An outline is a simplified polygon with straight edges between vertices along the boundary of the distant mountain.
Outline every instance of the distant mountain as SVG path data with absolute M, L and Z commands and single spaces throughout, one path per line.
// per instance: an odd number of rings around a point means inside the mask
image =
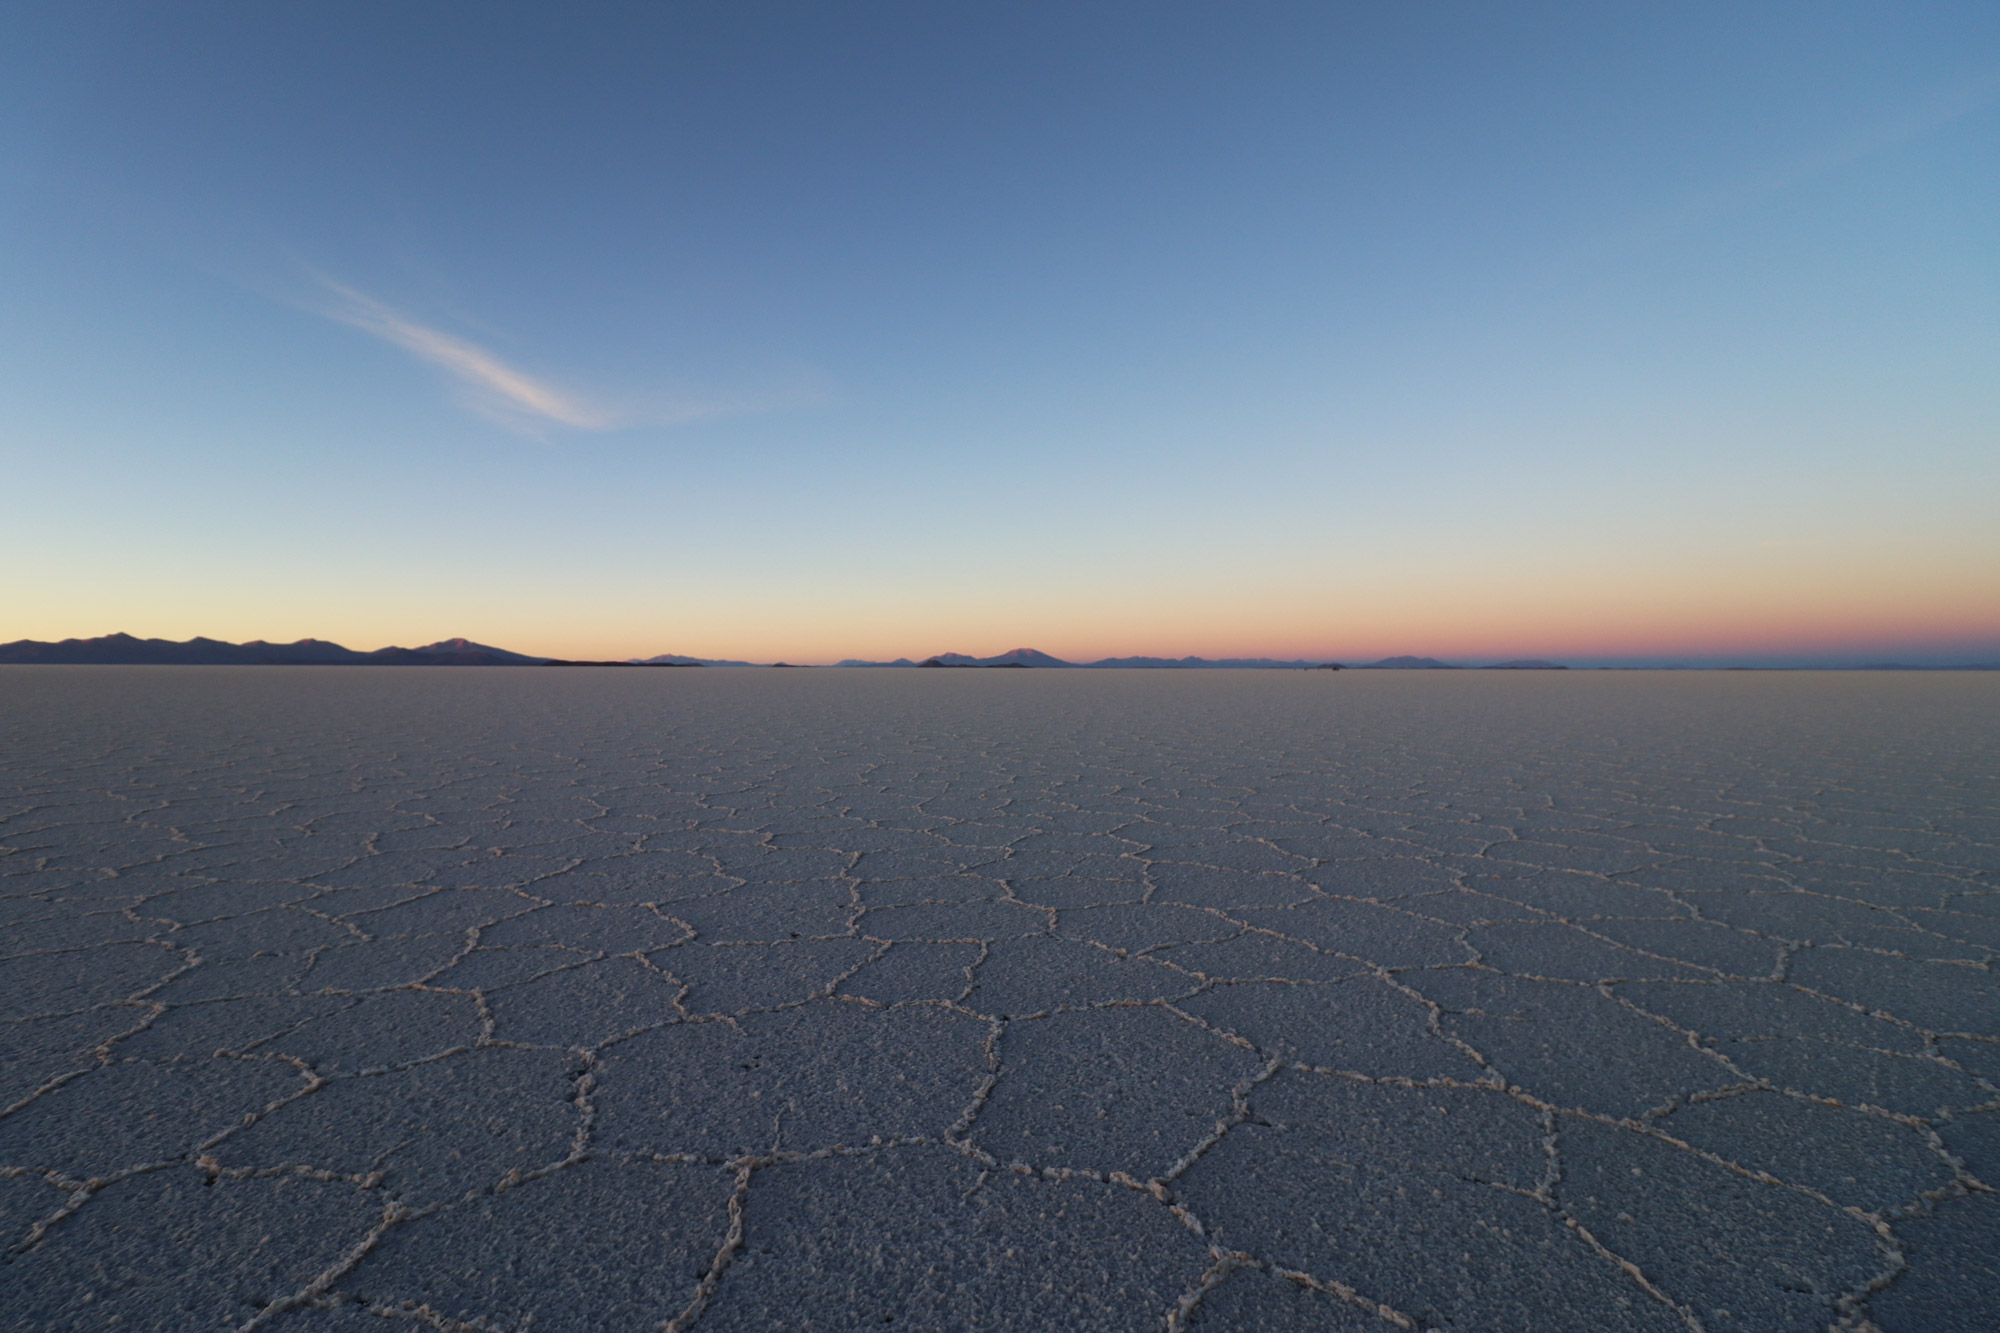
M 275 644 L 257 640 L 235 645 L 200 639 L 191 640 L 189 645 L 204 644 L 219 649 L 233 649 L 254 654 L 259 662 L 281 661 L 291 663 L 343 663 L 358 655 L 340 645 L 331 642 L 307 638 L 287 644 Z M 69 640 L 64 643 L 89 644 L 105 644 L 122 640 L 132 644 L 177 646 L 163 640 L 134 640 L 120 633 L 97 640 Z
M 941 654 L 928 660 L 943 666 L 968 666 L 991 667 L 1010 666 L 1033 667 L 1072 667 L 1076 664 L 1030 648 L 1017 648 L 988 658 L 976 658 L 954 653 Z
M 201 664 L 248 663 L 264 661 L 297 661 L 320 662 L 346 661 L 355 655 L 340 645 L 310 639 L 280 646 L 261 642 L 240 645 L 199 637 L 183 643 L 157 639 L 141 640 L 122 632 L 90 639 L 68 639 L 57 642 L 22 640 L 0 645 L 0 662 L 67 664 L 135 664 L 150 663 Z
M 1140 669 L 1298 669 L 1339 668 L 1338 664 L 1302 659 L 1286 660 L 1263 658 L 1229 659 L 1209 659 L 1193 656 L 1175 659 L 1139 656 L 1103 659 L 1087 664 L 1095 668 Z
M 1019 648 L 991 657 L 977 657 L 956 653 L 940 653 L 917 664 L 905 657 L 888 662 L 849 658 L 836 664 L 843 667 L 901 667 L 916 666 L 961 667 L 1012 667 L 1142 669 L 1274 669 L 1339 668 L 1339 664 L 1302 659 L 1288 660 L 1261 658 L 1235 659 L 1208 659 L 1192 656 L 1176 659 L 1143 656 L 1103 659 L 1087 663 L 1070 662 L 1031 648 Z
M 663 654 L 642 659 L 630 659 L 634 665 L 711 666 L 745 667 L 763 665 L 746 661 L 718 659 L 704 659 L 674 654 Z
M 556 659 L 525 655 L 459 638 L 452 638 L 413 649 L 385 648 L 363 655 L 378 662 L 417 665 L 543 665 Z
M 307 638 L 284 644 L 255 640 L 238 644 L 204 637 L 176 641 L 117 633 L 88 639 L 71 638 L 55 642 L 23 640 L 0 644 L 0 664 L 257 665 L 453 665 L 457 666 L 782 667 L 788 663 L 761 664 L 731 659 L 706 659 L 673 654 L 621 661 L 581 661 L 528 655 L 462 638 L 446 639 L 413 648 L 391 646 L 363 653 L 329 641 Z M 1082 669 L 1341 669 L 1341 664 L 1304 659 L 1115 657 L 1084 663 L 1068 661 L 1031 648 L 1017 648 L 988 658 L 948 652 L 916 664 L 906 657 L 887 662 L 848 658 L 836 664 L 843 667 L 1021 667 Z M 2000 662 L 1924 663 L 1877 662 L 1851 666 L 1813 663 L 1790 666 L 1706 668 L 1741 670 L 1766 669 L 1892 671 L 2000 671 Z M 1404 655 L 1363 664 L 1365 669 L 1457 670 L 1461 667 L 1434 658 Z M 1484 670 L 1569 670 L 1565 665 L 1541 659 L 1514 659 L 1485 665 Z
M 444 640 L 417 648 L 391 647 L 362 653 L 331 642 L 308 638 L 280 645 L 259 640 L 237 644 L 200 637 L 183 642 L 160 639 L 141 639 L 119 633 L 90 639 L 67 639 L 55 643 L 25 640 L 0 645 L 0 664 L 159 665 L 396 665 L 457 666 L 625 665 L 621 663 L 588 663 L 526 655 L 460 638 Z
M 53 643 L 26 640 L 0 645 L 0 662 L 66 664 L 180 664 L 195 665 L 295 663 L 346 664 L 362 660 L 367 656 L 328 641 L 305 639 L 284 645 L 259 641 L 237 644 L 200 637 L 181 642 L 159 639 L 139 639 L 122 632 L 90 639 L 68 639 Z
M 1416 669 L 1443 670 L 1460 669 L 1455 666 L 1433 658 L 1412 656 L 1394 656 L 1371 663 L 1363 664 L 1365 669 Z
M 990 657 L 975 657 L 958 653 L 937 654 L 913 665 L 929 668 L 1009 668 L 1042 667 L 1069 668 L 1078 665 L 1029 648 L 1018 648 Z M 839 664 L 845 666 L 892 666 L 911 665 L 907 659 L 898 659 L 893 662 L 870 662 L 850 659 Z
M 1028 664 L 1020 661 L 993 661 L 969 660 L 947 661 L 940 657 L 933 657 L 915 665 L 919 668 L 962 669 L 1027 669 Z M 964 657 L 954 654 L 955 657 Z
M 1044 665 L 1068 667 L 1074 664 L 1050 658 L 1043 662 L 1030 662 L 1019 660 L 1011 654 L 988 658 L 979 658 L 957 653 L 942 653 L 917 661 L 902 657 L 889 661 L 858 659 L 845 659 L 835 664 L 839 667 L 862 667 L 867 668 L 946 667 L 957 668 Z M 1016 653 L 1034 651 L 1015 649 Z M 1037 652 L 1036 657 L 1047 657 Z

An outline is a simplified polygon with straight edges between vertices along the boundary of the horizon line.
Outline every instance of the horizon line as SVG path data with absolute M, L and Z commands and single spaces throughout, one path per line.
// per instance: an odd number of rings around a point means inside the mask
M 1878 650 L 1565 654 L 1558 657 L 1489 654 L 1345 656 L 1183 655 L 1117 654 L 1091 659 L 1067 659 L 1026 647 L 984 657 L 950 652 L 919 658 L 755 661 L 672 653 L 616 658 L 584 658 L 517 652 L 458 636 L 410 648 L 392 645 L 372 650 L 354 650 L 331 640 L 308 636 L 287 642 L 254 639 L 237 642 L 197 635 L 185 640 L 139 637 L 120 631 L 105 635 L 48 640 L 22 639 L 0 643 L 0 664 L 123 664 L 327 664 L 402 662 L 432 663 L 448 654 L 464 665 L 671 665 L 756 668 L 903 669 L 932 664 L 943 667 L 1017 667 L 1051 669 L 1342 669 L 1487 670 L 1501 669 L 1814 670 L 2000 670 L 2000 652 L 1945 652 L 1911 648 Z M 228 655 L 245 651 L 283 655 L 247 659 Z

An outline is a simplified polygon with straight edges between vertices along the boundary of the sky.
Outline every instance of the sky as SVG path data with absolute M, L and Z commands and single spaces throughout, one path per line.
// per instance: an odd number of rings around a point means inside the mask
M 105 634 L 417 644 L 453 635 L 557 657 L 693 656 L 822 661 L 1036 648 L 1062 656 L 1541 657 L 1581 663 L 2000 660 L 2000 5 L 1977 3 L 1371 4 L 189 4 L 0 6 L 0 640 Z

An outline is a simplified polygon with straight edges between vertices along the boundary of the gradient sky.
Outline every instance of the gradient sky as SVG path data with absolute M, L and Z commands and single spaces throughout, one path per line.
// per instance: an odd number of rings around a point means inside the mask
M 1993 4 L 755 4 L 12 4 L 0 9 L 0 636 L 328 637 L 362 649 L 462 635 L 524 651 L 598 658 L 667 652 L 804 661 L 1036 647 L 1059 655 L 1550 656 L 1577 662 L 2000 657 L 2000 7 Z

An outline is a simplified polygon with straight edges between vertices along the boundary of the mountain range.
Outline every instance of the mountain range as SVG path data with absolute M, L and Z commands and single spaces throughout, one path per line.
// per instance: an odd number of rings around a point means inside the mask
M 629 665 L 625 663 L 588 663 L 526 655 L 459 638 L 449 639 L 416 648 L 388 647 L 364 653 L 327 641 L 308 638 L 289 643 L 270 643 L 260 640 L 238 644 L 201 637 L 182 642 L 160 639 L 141 639 L 121 633 L 86 639 L 67 639 L 57 642 L 22 640 L 0 645 L 0 664 L 181 665 L 381 665 L 468 666 Z
M 672 654 L 615 662 L 587 662 L 523 654 L 457 637 L 413 648 L 392 646 L 363 653 L 329 641 L 307 638 L 284 644 L 255 640 L 239 644 L 202 637 L 176 641 L 117 633 L 93 638 L 47 642 L 24 639 L 0 645 L 0 664 L 187 665 L 396 665 L 519 666 L 599 665 L 618 666 L 785 666 L 728 659 L 708 659 Z M 1085 663 L 1071 662 L 1031 648 L 1018 648 L 988 658 L 948 652 L 916 662 L 904 657 L 889 662 L 848 659 L 836 664 L 843 667 L 940 667 L 1184 669 L 1341 669 L 1341 664 L 1298 659 L 1116 657 Z M 1437 659 L 1403 656 L 1360 665 L 1377 669 L 1457 669 Z M 1495 664 L 1510 669 L 1556 668 L 1554 664 L 1534 660 Z
M 779 667 L 790 665 L 668 654 L 617 661 L 582 661 L 524 654 L 456 637 L 413 648 L 394 646 L 363 652 L 312 637 L 282 644 L 256 640 L 239 644 L 202 637 L 176 641 L 116 633 L 87 639 L 72 638 L 54 642 L 23 640 L 0 644 L 0 664 L 564 666 Z M 841 667 L 939 667 L 1183 669 L 1329 669 L 1456 670 L 1469 668 L 1430 657 L 1396 656 L 1365 663 L 1344 664 L 1297 659 L 1129 656 L 1074 663 L 1031 648 L 1018 648 L 988 658 L 947 652 L 916 662 L 906 657 L 888 661 L 848 659 L 835 664 Z M 1880 671 L 2000 671 L 2000 662 L 1913 665 L 1883 661 L 1844 669 Z M 1485 664 L 1477 670 L 1565 670 L 1564 665 L 1539 659 L 1518 659 Z M 1831 664 L 1794 669 L 1843 669 Z
M 843 667 L 1015 667 L 1143 669 L 1343 669 L 1342 664 L 1301 659 L 1241 658 L 1213 659 L 1192 656 L 1177 658 L 1139 656 L 1106 658 L 1090 662 L 1072 662 L 1029 648 L 1019 648 L 990 657 L 976 657 L 958 653 L 942 653 L 916 663 L 905 657 L 889 662 L 849 659 L 836 664 Z M 1429 657 L 1399 656 L 1357 665 L 1362 669 L 1461 669 L 1454 665 Z M 1494 664 L 1495 669 L 1567 669 L 1557 664 L 1538 660 L 1517 660 Z
M 743 667 L 765 665 L 746 661 L 723 659 L 705 659 L 675 654 L 662 654 L 650 658 L 629 660 L 634 665 L 712 666 Z
M 903 658 L 887 661 L 847 659 L 835 664 L 841 667 L 999 667 L 1084 668 L 1231 668 L 1296 669 L 1335 665 L 1305 660 L 1283 660 L 1263 658 L 1231 659 L 1136 657 L 1108 658 L 1085 663 L 1066 660 L 1031 648 L 1019 648 L 990 657 L 979 657 L 953 652 L 941 653 L 920 661 Z

